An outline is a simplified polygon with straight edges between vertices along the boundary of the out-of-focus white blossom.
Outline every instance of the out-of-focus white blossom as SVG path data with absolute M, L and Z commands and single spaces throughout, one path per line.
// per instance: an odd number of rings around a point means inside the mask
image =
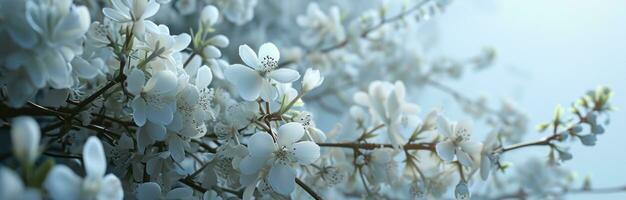
M 84 178 L 77 175 L 68 167 L 64 165 L 57 165 L 52 168 L 47 177 L 43 185 L 52 199 L 123 199 L 124 193 L 121 182 L 115 175 L 111 174 L 105 175 L 107 163 L 106 157 L 100 140 L 93 136 L 88 138 L 83 150 L 83 164 L 86 174 Z
M 18 175 L 13 171 L 3 166 L 0 166 L 0 185 L 3 185 L 0 188 L 0 199 L 12 200 L 16 200 L 20 199 L 25 200 L 37 200 L 42 199 L 39 191 L 31 188 L 27 188 Z
M 181 187 L 173 189 L 169 191 L 163 195 L 161 187 L 157 183 L 153 182 L 147 182 L 139 185 L 136 190 L 136 198 L 141 200 L 156 199 L 193 199 L 193 189 L 186 187 Z
M 48 86 L 58 89 L 71 87 L 74 83 L 71 60 L 82 53 L 82 38 L 89 28 L 90 20 L 89 12 L 85 6 L 76 6 L 69 0 L 52 1 L 48 0 L 30 0 L 28 1 L 0 1 L 0 12 L 10 14 L 11 20 L 7 20 L 7 31 L 17 45 L 17 49 L 6 57 L 3 64 L 6 71 L 16 75 L 8 76 L 6 82 L 9 99 L 12 106 L 19 106 L 33 97 L 38 89 Z
M 13 152 L 17 159 L 20 160 L 23 165 L 31 166 L 36 160 L 40 152 L 39 148 L 39 144 L 41 136 L 41 133 L 39 129 L 39 125 L 37 123 L 33 118 L 29 117 L 18 117 L 13 119 L 11 130 L 11 134 L 12 142 Z
M 331 41 L 337 43 L 339 43 L 346 39 L 346 34 L 342 24 L 341 23 L 341 15 L 338 7 L 334 6 L 329 9 L 329 13 L 328 15 L 322 11 L 317 3 L 313 2 L 308 4 L 306 15 L 297 16 L 296 20 L 297 24 L 305 29 L 305 33 L 300 36 L 302 42 L 306 45 L 312 46 L 327 41 Z
M 254 16 L 254 8 L 256 7 L 258 0 L 208 0 L 208 3 L 216 5 L 223 12 L 225 17 L 230 21 L 238 25 L 242 25 L 250 21 Z

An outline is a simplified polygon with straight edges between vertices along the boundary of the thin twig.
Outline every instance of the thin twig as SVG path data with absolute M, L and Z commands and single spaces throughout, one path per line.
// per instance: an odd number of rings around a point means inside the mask
M 313 199 L 317 200 L 321 200 L 324 199 L 320 196 L 311 188 L 298 178 L 295 179 L 295 180 L 297 184 L 309 194 Z

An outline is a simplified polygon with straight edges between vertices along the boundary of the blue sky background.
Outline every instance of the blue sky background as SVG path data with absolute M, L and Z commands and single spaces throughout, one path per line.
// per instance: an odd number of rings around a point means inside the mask
M 578 143 L 572 144 L 574 159 L 565 163 L 565 167 L 577 171 L 580 176 L 591 175 L 593 186 L 600 187 L 626 185 L 626 126 L 624 122 L 626 118 L 626 98 L 626 20 L 626 1 L 614 0 L 590 1 L 555 0 L 508 0 L 504 1 L 486 0 L 456 0 L 443 15 L 436 17 L 435 23 L 439 41 L 432 53 L 460 58 L 471 57 L 487 45 L 497 50 L 497 59 L 493 68 L 477 73 L 468 73 L 462 81 L 447 83 L 453 87 L 461 90 L 469 96 L 476 97 L 482 94 L 495 98 L 508 98 L 514 100 L 531 118 L 531 127 L 551 118 L 556 104 L 567 105 L 590 89 L 602 84 L 611 87 L 614 91 L 613 105 L 621 109 L 611 115 L 611 123 L 605 134 L 600 137 L 596 147 L 586 147 Z M 458 107 L 451 107 L 453 100 L 435 90 L 428 89 L 420 95 L 433 94 L 434 98 L 421 98 L 420 102 L 424 108 L 445 106 L 447 114 L 462 118 Z M 538 149 L 507 155 L 507 160 L 516 161 L 535 155 L 547 155 L 547 150 Z M 581 195 L 571 196 L 567 199 L 626 199 L 626 193 L 610 195 Z M 544 137 L 533 129 L 524 137 L 528 140 Z M 477 127 L 477 132 L 487 132 L 483 127 Z M 476 138 L 483 138 L 482 134 L 477 134 Z

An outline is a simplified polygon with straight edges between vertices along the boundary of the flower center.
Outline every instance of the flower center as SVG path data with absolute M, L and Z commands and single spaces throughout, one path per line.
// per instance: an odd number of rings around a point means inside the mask
M 278 61 L 273 58 L 269 56 L 266 56 L 261 59 L 261 63 L 262 65 L 260 71 L 263 74 L 269 73 L 270 72 L 276 68 L 277 68 L 278 64 Z
M 293 153 L 289 151 L 288 150 L 285 146 L 283 146 L 278 150 L 274 152 L 275 159 L 278 164 L 288 165 L 291 163 L 292 163 L 291 157 Z

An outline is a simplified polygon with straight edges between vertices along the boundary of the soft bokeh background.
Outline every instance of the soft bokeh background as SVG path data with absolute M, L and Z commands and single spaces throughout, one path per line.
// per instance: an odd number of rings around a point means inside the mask
M 493 99 L 506 98 L 514 100 L 530 117 L 532 127 L 541 122 L 551 119 L 556 104 L 568 105 L 588 89 L 592 89 L 599 85 L 611 86 L 615 94 L 612 105 L 623 109 L 613 113 L 610 125 L 595 147 L 586 147 L 578 143 L 572 145 L 573 160 L 567 162 L 563 165 L 578 172 L 581 177 L 591 175 L 593 187 L 605 187 L 626 185 L 626 123 L 626 86 L 626 25 L 626 1 L 618 0 L 584 1 L 560 0 L 508 0 L 504 1 L 488 0 L 458 0 L 453 3 L 444 14 L 434 18 L 438 33 L 437 44 L 432 53 L 461 58 L 470 57 L 486 46 L 494 47 L 497 51 L 497 59 L 493 68 L 477 73 L 468 73 L 462 81 L 446 83 L 461 90 L 465 94 L 474 98 L 484 93 Z M 445 106 L 447 114 L 463 116 L 457 112 L 461 108 L 449 106 L 455 104 L 453 100 L 432 89 L 427 89 L 422 95 L 431 95 L 436 98 L 424 98 L 420 100 L 424 108 Z M 626 193 L 606 195 L 571 195 L 567 199 L 626 199 Z M 506 160 L 519 161 L 532 155 L 545 156 L 547 151 L 536 147 L 535 150 L 512 154 Z M 526 136 L 527 140 L 537 139 L 543 136 L 532 129 Z M 477 127 L 477 132 L 486 132 L 485 127 Z M 476 138 L 483 138 L 482 134 L 478 133 Z

